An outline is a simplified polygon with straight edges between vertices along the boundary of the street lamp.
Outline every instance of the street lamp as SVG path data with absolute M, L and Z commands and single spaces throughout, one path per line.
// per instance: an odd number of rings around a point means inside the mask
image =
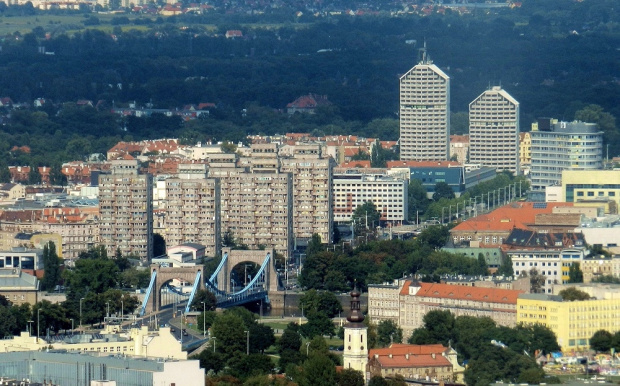
M 201 302 L 203 305 L 203 338 L 207 337 L 206 336 L 206 306 L 205 302 Z
M 28 326 L 28 332 L 31 337 L 32 335 L 32 323 L 34 322 L 33 320 L 29 320 L 28 322 L 27 320 Z
M 72 334 L 70 335 L 73 335 L 74 325 L 74 320 L 73 318 L 69 319 L 71 320 L 71 327 L 72 325 L 71 330 Z
M 122 299 L 121 300 L 121 324 L 122 326 L 122 322 L 124 314 L 124 303 Z
M 309 356 L 309 348 L 310 342 L 307 342 L 306 344 L 307 352 L 307 356 Z
M 40 330 L 40 308 L 38 308 L 37 311 L 37 343 L 39 342 Z
M 213 351 L 215 354 L 216 342 L 216 337 L 212 337 L 211 339 L 213 340 Z
M 246 355 L 249 355 L 249 330 L 244 331 L 246 334 Z
M 81 298 L 79 302 L 80 321 L 79 326 L 81 330 L 82 324 L 82 302 L 84 299 L 85 298 Z
M 107 306 L 107 311 L 106 313 L 108 318 L 110 314 L 109 313 L 109 301 L 106 302 Z

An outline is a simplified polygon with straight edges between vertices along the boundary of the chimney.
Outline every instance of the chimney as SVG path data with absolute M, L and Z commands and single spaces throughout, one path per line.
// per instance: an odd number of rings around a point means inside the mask
M 389 357 L 391 359 L 393 357 L 391 353 L 390 352 Z
M 434 360 L 435 358 L 435 353 L 432 353 L 431 355 Z
M 408 353 L 405 355 L 407 361 L 408 359 L 409 361 L 409 354 Z

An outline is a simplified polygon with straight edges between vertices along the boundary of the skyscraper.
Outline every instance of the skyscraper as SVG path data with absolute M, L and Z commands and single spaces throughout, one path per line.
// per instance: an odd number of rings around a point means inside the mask
M 449 156 L 450 112 L 450 86 L 449 77 L 428 59 L 425 48 L 421 51 L 422 57 L 420 62 L 400 78 L 400 150 L 401 160 L 430 161 L 447 160 Z
M 469 104 L 469 131 L 470 135 L 469 162 L 495 168 L 498 172 L 507 171 L 517 174 L 519 169 L 519 103 L 502 88 L 495 86 L 485 91 Z
M 110 160 L 110 174 L 102 174 L 99 178 L 100 234 L 101 243 L 106 247 L 108 254 L 113 256 L 118 247 L 123 256 L 134 255 L 139 256 L 142 260 L 147 261 L 153 257 L 153 210 L 152 206 L 153 184 L 151 174 L 138 174 L 138 161 L 134 159 L 128 160 Z

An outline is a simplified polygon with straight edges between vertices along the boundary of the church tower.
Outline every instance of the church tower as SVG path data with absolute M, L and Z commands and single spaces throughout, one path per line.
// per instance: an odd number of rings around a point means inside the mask
M 347 318 L 348 323 L 344 326 L 344 341 L 343 364 L 343 368 L 356 370 L 361 372 L 365 381 L 367 381 L 366 370 L 368 359 L 367 332 L 367 327 L 363 324 L 364 316 L 361 312 L 360 301 L 360 293 L 355 288 L 351 293 L 351 310 Z

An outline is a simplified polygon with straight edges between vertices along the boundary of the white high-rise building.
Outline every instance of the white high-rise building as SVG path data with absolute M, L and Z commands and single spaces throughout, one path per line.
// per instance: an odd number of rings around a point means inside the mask
M 431 61 L 423 49 L 421 62 L 415 66 L 400 78 L 400 150 L 401 160 L 430 161 L 440 161 L 449 159 L 450 109 L 450 78 Z
M 153 214 L 152 201 L 153 189 L 152 174 L 138 174 L 139 161 L 135 160 L 111 160 L 110 174 L 102 174 L 99 178 L 100 237 L 101 243 L 106 247 L 108 254 L 113 256 L 118 247 L 123 256 L 135 255 L 146 261 L 150 260 L 153 256 Z
M 495 168 L 498 172 L 509 171 L 518 175 L 519 169 L 519 103 L 502 88 L 497 86 L 485 91 L 469 104 L 469 162 Z

